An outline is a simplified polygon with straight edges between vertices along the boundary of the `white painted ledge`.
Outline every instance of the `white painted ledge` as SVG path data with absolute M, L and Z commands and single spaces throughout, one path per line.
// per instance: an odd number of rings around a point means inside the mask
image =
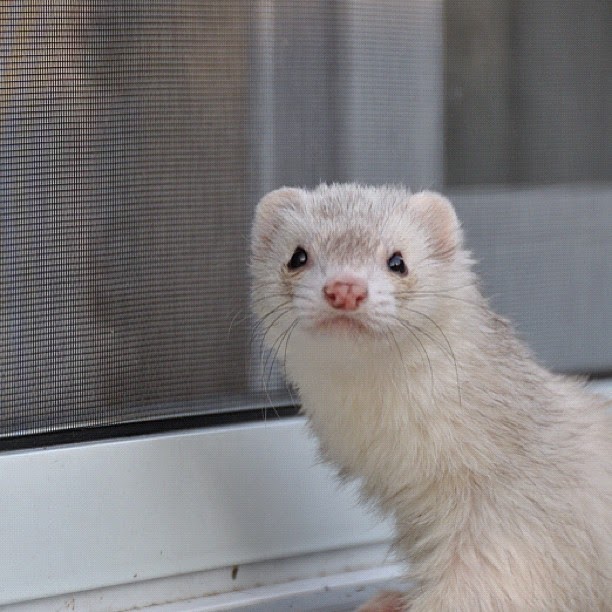
M 4 612 L 46 612 L 56 610 L 117 612 L 145 607 L 156 612 L 217 612 L 229 610 L 242 610 L 250 612 L 271 612 L 275 610 L 296 610 L 301 612 L 323 609 L 327 611 L 354 608 L 371 596 L 376 590 L 394 580 L 396 584 L 402 571 L 402 565 L 390 563 L 389 545 L 367 545 L 349 549 L 256 563 L 105 588 L 11 605 L 3 608 Z
M 359 507 L 353 489 L 340 486 L 332 471 L 318 461 L 315 444 L 302 418 L 34 450 L 0 453 L 0 543 L 0 605 L 105 587 L 307 554 L 378 543 L 390 539 L 391 527 Z

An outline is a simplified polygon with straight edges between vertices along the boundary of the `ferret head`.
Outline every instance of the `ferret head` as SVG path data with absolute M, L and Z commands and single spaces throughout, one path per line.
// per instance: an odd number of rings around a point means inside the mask
M 252 237 L 252 305 L 269 346 L 279 346 L 290 337 L 316 344 L 341 347 L 344 354 L 357 344 L 372 342 L 398 342 L 413 336 L 415 329 L 427 329 L 434 322 L 444 294 L 462 284 L 461 271 L 466 271 L 467 256 L 461 249 L 462 235 L 453 207 L 447 199 L 433 192 L 410 193 L 400 188 L 376 188 L 353 185 L 323 185 L 311 191 L 286 187 L 269 193 L 258 203 Z

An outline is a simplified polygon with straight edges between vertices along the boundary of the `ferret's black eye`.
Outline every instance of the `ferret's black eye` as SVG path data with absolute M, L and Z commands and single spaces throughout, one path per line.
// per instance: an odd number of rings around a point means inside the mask
M 306 251 L 302 248 L 298 247 L 293 254 L 288 264 L 288 268 L 293 270 L 301 267 L 305 265 L 308 259 Z
M 396 252 L 391 256 L 387 262 L 389 269 L 393 272 L 398 274 L 403 275 L 407 274 L 407 268 L 400 252 Z

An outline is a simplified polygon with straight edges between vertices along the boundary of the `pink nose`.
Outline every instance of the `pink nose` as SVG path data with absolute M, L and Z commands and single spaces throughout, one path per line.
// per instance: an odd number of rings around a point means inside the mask
M 363 280 L 354 277 L 344 276 L 330 280 L 326 283 L 323 289 L 326 299 L 331 306 L 337 309 L 351 311 L 356 310 L 359 306 L 366 298 L 368 294 L 367 285 Z

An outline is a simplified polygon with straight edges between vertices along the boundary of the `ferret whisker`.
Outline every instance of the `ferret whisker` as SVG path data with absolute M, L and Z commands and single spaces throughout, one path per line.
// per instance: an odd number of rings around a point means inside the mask
M 287 306 L 287 307 L 291 307 L 292 302 L 293 301 L 289 299 L 277 304 L 271 309 L 259 317 L 259 320 L 263 322 L 266 319 L 275 313 L 280 308 Z
M 268 351 L 264 363 L 260 365 L 262 371 L 263 377 L 262 383 L 271 408 L 279 419 L 281 417 L 273 404 L 268 388 L 271 379 L 273 367 L 282 343 L 283 338 L 295 321 L 294 322 L 284 330 L 274 342 L 272 346 Z M 261 344 L 260 349 L 262 353 L 261 359 L 263 362 L 263 344 L 267 334 L 279 319 L 289 313 L 293 308 L 289 308 L 284 311 L 268 325 L 261 339 Z M 291 392 L 289 391 L 292 401 L 294 401 Z M 274 356 L 271 360 L 270 358 L 274 352 Z M 268 363 L 270 363 L 269 371 L 268 368 Z M 268 371 L 267 377 L 266 375 L 266 371 Z M 278 347 L 275 349 L 278 342 Z
M 426 291 L 430 291 L 433 293 L 446 293 L 452 291 L 456 291 L 469 288 L 474 288 L 477 286 L 472 282 L 470 282 L 465 284 L 456 286 L 442 287 L 437 287 L 430 285 L 421 285 L 413 291 L 419 292 L 424 290 Z
M 405 373 L 404 383 L 406 388 L 405 391 L 409 392 L 408 382 L 410 378 L 406 363 L 400 347 L 398 342 L 393 333 L 393 331 L 388 328 L 383 330 L 386 339 L 390 346 L 392 346 L 388 339 L 390 336 L 394 344 Z
M 256 282 L 252 281 L 250 286 L 251 290 L 260 287 L 264 287 L 272 285 L 277 285 L 277 281 L 260 281 Z
M 233 316 L 228 327 L 227 337 L 228 341 L 231 335 L 232 329 L 235 324 L 243 323 L 249 319 L 253 318 L 253 315 L 244 308 L 239 308 Z M 270 294 L 255 300 L 251 300 L 251 305 L 255 303 L 263 300 L 267 300 L 271 298 L 278 297 L 286 297 L 286 294 L 280 293 L 276 294 Z M 245 315 L 238 319 L 238 315 L 245 312 Z M 259 325 L 259 321 L 256 321 L 254 328 L 255 328 Z M 305 297 L 303 298 L 300 297 L 300 299 L 306 299 Z
M 417 331 L 423 335 L 440 349 L 444 353 L 450 358 L 453 359 L 453 354 L 446 345 L 447 344 L 441 342 L 440 340 L 423 328 L 417 325 L 412 322 L 408 323 L 397 316 L 397 322 L 404 325 L 408 324 L 413 330 Z
M 271 348 L 270 353 L 274 352 L 274 355 L 270 365 L 270 375 L 274 363 L 276 362 L 281 348 L 285 339 L 292 328 L 299 318 L 297 315 L 294 319 L 279 336 L 274 342 Z
M 269 407 L 273 409 L 276 412 L 275 408 L 270 395 L 267 383 L 264 377 L 262 375 L 262 383 L 265 395 L 268 401 Z M 262 407 L 262 413 L 264 422 L 268 421 L 267 420 L 267 410 Z M 260 357 L 260 368 L 263 372 L 262 364 L 263 356 L 262 347 L 260 347 L 261 356 Z
M 268 400 L 269 406 L 274 412 L 277 417 L 280 418 L 280 417 L 272 401 L 267 384 L 265 378 L 262 382 L 264 389 L 264 391 Z M 264 422 L 267 422 L 267 411 L 264 409 L 262 409 L 264 418 Z
M 266 363 L 264 366 L 264 388 L 268 390 L 270 383 L 272 379 L 272 374 L 274 367 L 275 362 L 275 358 L 270 360 L 270 365 L 269 369 L 267 361 L 272 353 L 272 350 L 270 350 L 266 358 Z M 270 407 L 274 412 L 277 418 L 281 418 L 278 412 L 271 399 L 270 400 Z M 271 396 L 268 392 L 268 398 Z M 269 372 L 265 375 L 266 370 Z
M 433 325 L 443 337 L 451 355 L 454 366 L 459 406 L 462 407 L 462 399 L 459 375 L 458 366 L 455 354 L 448 338 L 440 326 L 432 317 L 415 309 L 407 308 L 410 312 L 423 317 Z
M 295 329 L 299 323 L 301 317 L 297 316 L 290 328 L 289 333 L 285 341 L 284 356 L 283 360 L 284 372 L 284 376 L 286 388 L 290 396 L 291 401 L 293 406 L 297 406 L 298 404 L 295 399 L 291 390 L 289 382 L 289 378 L 287 372 L 286 366 L 287 360 L 287 351 L 289 342 L 292 334 Z
M 486 306 L 475 301 L 470 300 L 458 296 L 448 295 L 441 292 L 437 293 L 433 292 L 424 292 L 419 291 L 415 292 L 399 292 L 395 294 L 398 297 L 402 298 L 403 300 L 433 297 L 452 300 L 474 306 L 481 309 L 485 310 Z
M 227 340 L 228 342 L 231 336 L 232 328 L 235 323 L 241 323 L 245 321 L 252 316 L 250 313 L 246 312 L 246 314 L 237 321 L 237 318 L 240 314 L 245 312 L 245 308 L 239 308 L 233 316 L 230 322 L 228 329 L 226 341 Z
M 270 293 L 251 300 L 250 299 L 250 304 L 253 305 L 258 303 L 262 301 L 269 300 L 272 298 L 278 298 L 282 297 L 286 298 L 289 297 L 285 294 L 281 292 L 277 293 Z
M 270 361 L 270 366 L 268 370 L 267 359 L 263 369 L 269 371 L 265 381 L 266 388 L 270 381 L 274 364 L 277 363 L 278 355 L 284 344 L 284 358 L 283 362 L 284 370 L 284 380 L 286 389 L 289 394 L 292 405 L 298 405 L 295 399 L 288 383 L 288 378 L 286 368 L 286 355 L 288 343 L 292 333 L 299 322 L 300 318 L 297 316 L 295 318 L 275 341 L 269 352 L 268 357 L 274 352 L 274 356 Z M 272 406 L 277 416 L 278 416 L 276 409 Z
M 317 306 L 318 301 L 311 296 L 307 294 L 305 295 L 294 294 L 294 298 L 296 301 L 299 300 L 303 301 L 306 304 Z
M 266 327 L 261 338 L 262 346 L 265 341 L 267 335 L 275 325 L 282 317 L 287 315 L 293 310 L 294 310 L 292 306 L 288 306 L 285 310 L 281 311 L 275 319 L 270 323 Z
M 293 293 L 293 296 L 288 296 L 287 293 L 279 292 L 277 293 L 270 293 L 250 300 L 250 304 L 253 305 L 259 303 L 259 302 L 268 300 L 272 298 L 289 298 L 293 297 L 307 301 L 311 302 L 314 300 L 307 294 Z
M 257 351 L 260 355 L 260 366 L 262 369 L 262 374 L 265 373 L 264 356 L 268 352 L 265 348 L 265 340 L 268 334 L 279 319 L 284 316 L 291 314 L 292 308 L 287 306 L 272 322 L 265 326 L 264 330 L 259 330 L 258 345 Z M 253 338 L 253 342 L 256 340 Z
M 434 387 L 434 375 L 432 363 L 429 355 L 424 345 L 421 341 L 416 332 L 413 325 L 403 320 L 396 316 L 392 318 L 403 328 L 408 331 L 410 335 L 418 344 L 417 349 L 425 366 L 425 362 L 422 357 L 425 356 L 430 375 L 431 391 L 433 395 Z
M 461 285 L 451 286 L 444 286 L 439 288 L 440 291 L 457 290 L 472 288 L 477 289 L 477 283 L 472 280 Z M 426 289 L 436 289 L 436 285 L 424 284 L 419 288 Z
M 262 290 L 272 287 L 276 289 L 278 288 L 278 282 L 269 281 L 267 282 L 254 283 L 250 285 L 251 292 L 255 291 Z
M 424 328 L 413 323 L 410 323 L 412 327 L 428 339 L 434 344 L 445 354 L 452 360 L 454 357 L 452 353 L 445 344 Z
M 267 319 L 277 313 L 279 309 L 284 308 L 292 308 L 292 303 L 290 299 L 286 301 L 277 305 L 272 309 L 259 318 L 257 322 L 253 327 L 251 331 L 251 341 L 254 338 L 262 326 L 264 326 Z
M 281 344 L 282 336 L 283 331 L 275 340 L 271 347 L 265 352 L 265 357 L 262 372 L 267 385 L 270 381 L 273 367 L 275 363 L 275 353 L 277 344 Z
M 459 295 L 452 295 L 449 291 L 443 290 L 437 291 L 433 291 L 417 289 L 410 289 L 405 291 L 397 291 L 393 294 L 402 298 L 417 297 L 436 297 L 447 298 L 452 300 L 456 300 L 465 304 L 470 304 L 473 306 L 484 307 L 484 304 L 475 300 L 471 300 L 468 298 L 463 297 Z

